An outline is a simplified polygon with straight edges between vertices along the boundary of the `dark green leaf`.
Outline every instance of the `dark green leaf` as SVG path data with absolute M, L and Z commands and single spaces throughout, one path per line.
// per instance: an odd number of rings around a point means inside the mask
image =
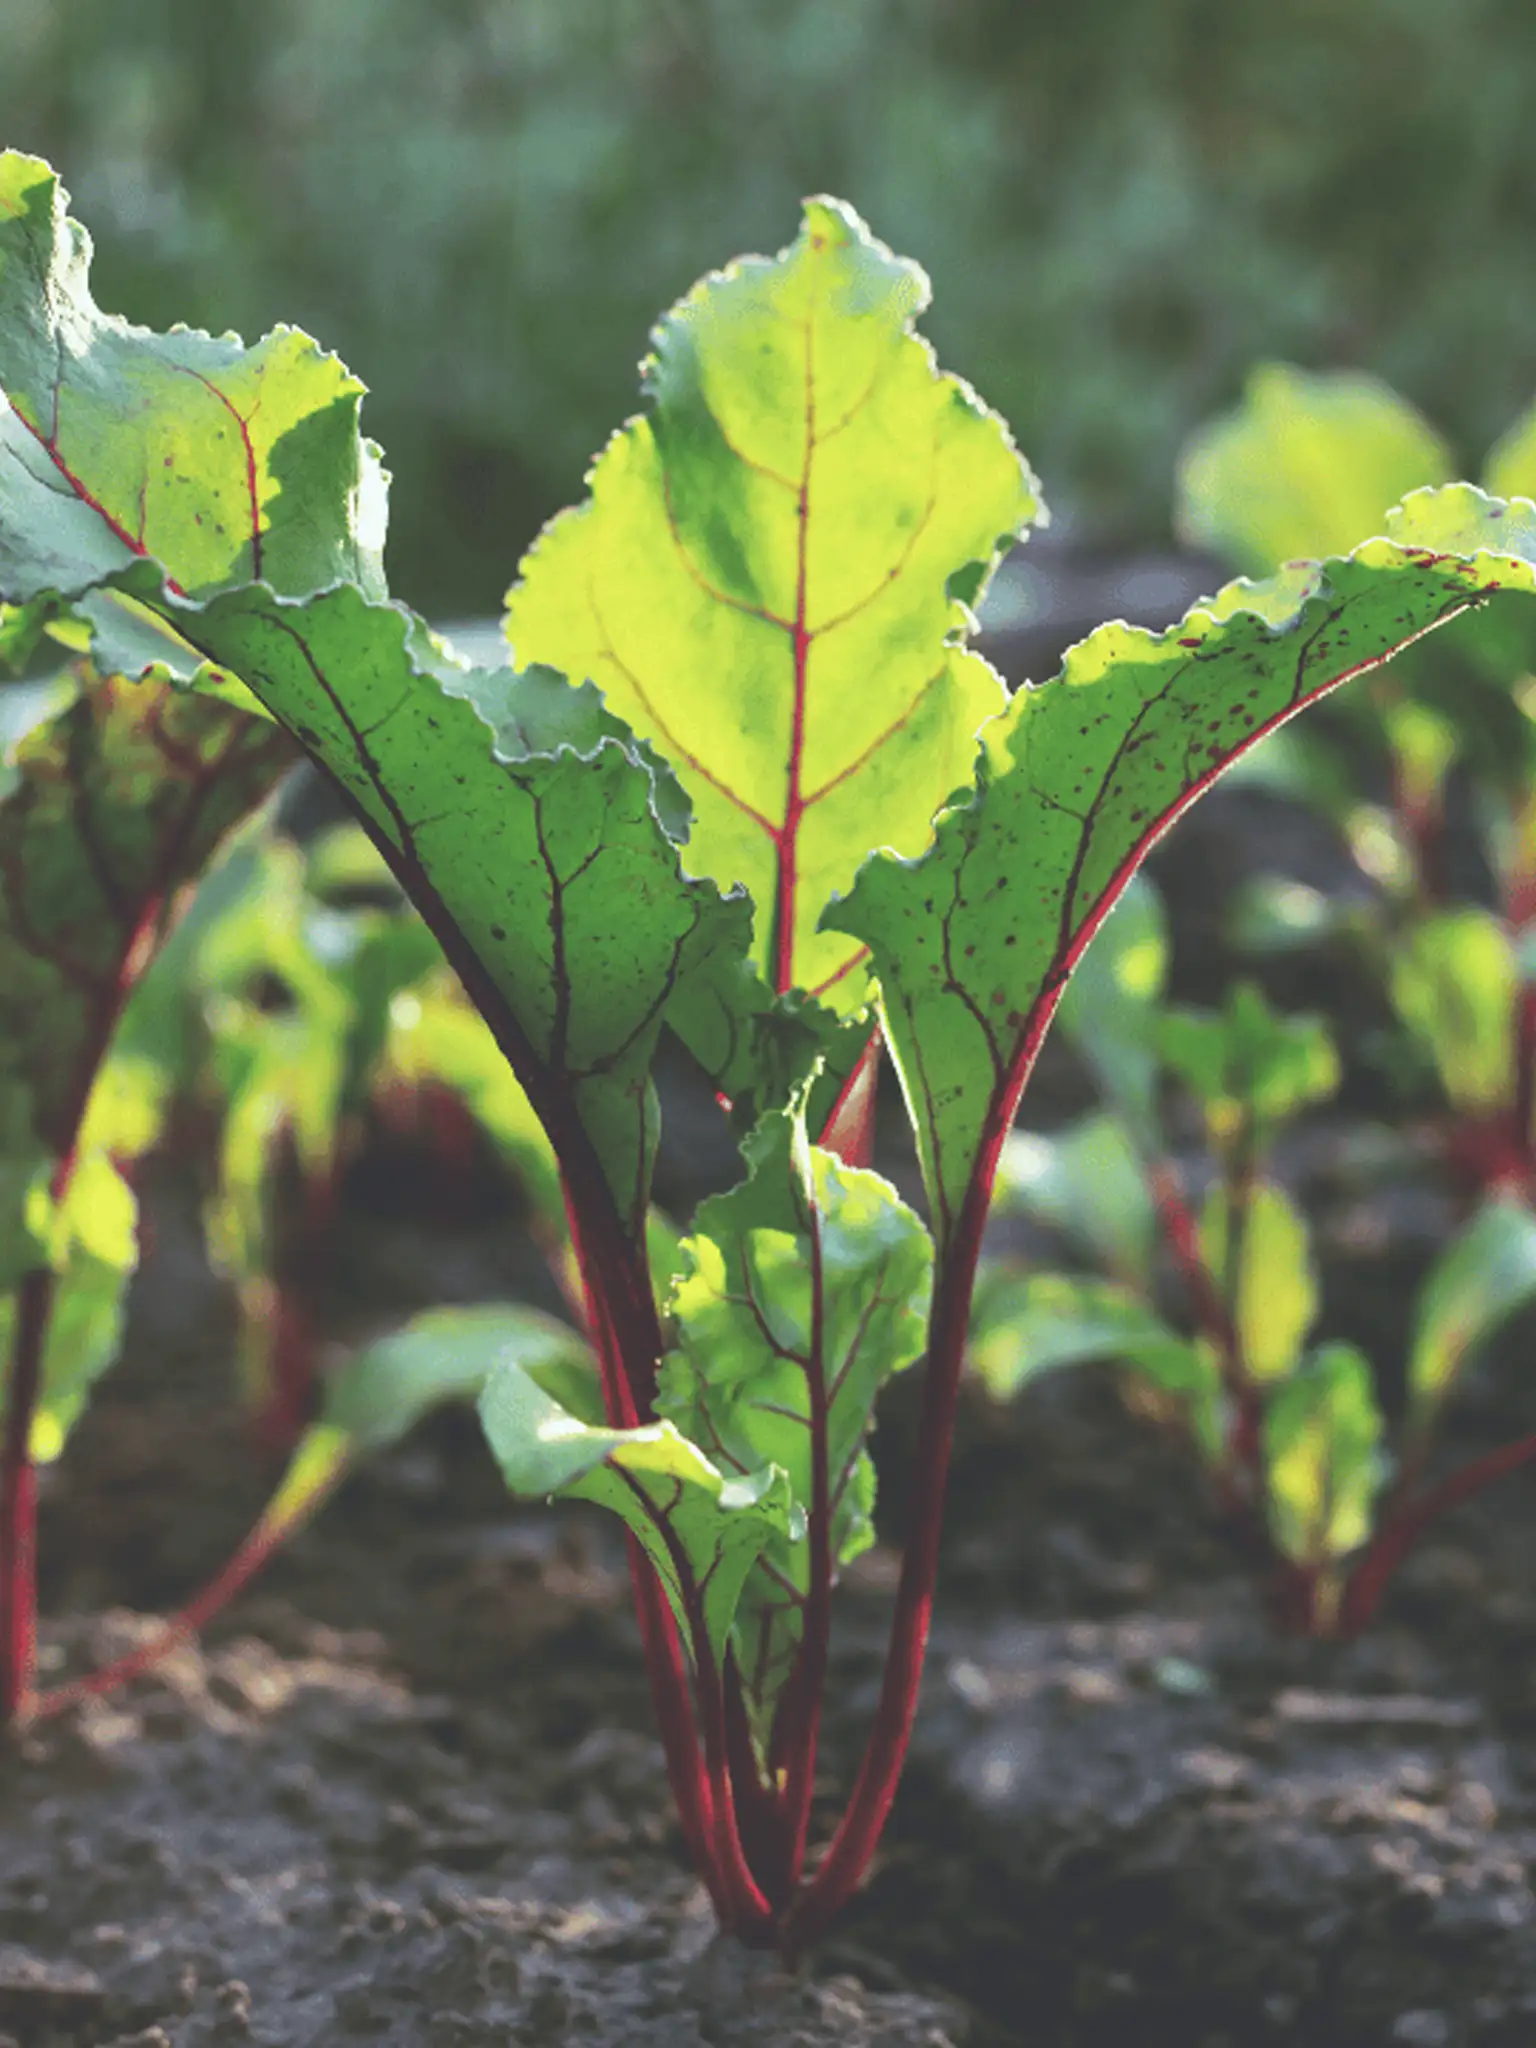
M 1390 522 L 1390 538 L 1369 542 L 1348 560 L 1289 574 L 1266 586 L 1239 584 L 1162 635 L 1111 623 L 1075 647 L 1055 681 L 1019 692 L 1006 714 L 984 729 L 978 792 L 941 815 L 935 847 L 918 861 L 874 857 L 826 921 L 872 946 L 890 1043 L 902 1075 L 941 1241 L 950 1238 L 972 1180 L 984 1195 L 988 1170 L 1064 981 L 1094 929 L 1157 834 L 1239 751 L 1320 694 L 1498 587 L 1531 589 L 1536 558 L 1536 508 L 1503 507 L 1465 486 L 1416 495 Z

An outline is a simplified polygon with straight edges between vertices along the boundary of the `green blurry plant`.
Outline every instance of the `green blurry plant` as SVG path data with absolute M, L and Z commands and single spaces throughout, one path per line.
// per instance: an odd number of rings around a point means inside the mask
M 794 245 L 707 277 L 656 328 L 645 410 L 607 443 L 582 506 L 554 521 L 521 566 L 506 618 L 520 668 L 471 668 L 378 587 L 370 481 L 353 412 L 303 403 L 305 342 L 280 332 L 251 357 L 181 330 L 162 337 L 102 317 L 87 294 L 86 247 L 45 164 L 13 155 L 0 167 L 0 617 L 12 641 L 62 609 L 104 660 L 149 621 L 192 702 L 261 707 L 332 776 L 489 1027 L 559 1159 L 586 1334 L 507 1312 L 493 1339 L 423 1338 L 398 1376 L 362 1370 L 356 1399 L 481 1381 L 480 1418 L 513 1493 L 593 1500 L 621 1518 L 662 1742 L 686 1840 L 726 1928 L 792 1954 L 820 1933 L 868 1869 L 894 1796 L 917 1703 L 936 1574 L 948 1458 L 977 1266 L 1000 1154 L 1064 985 L 1148 847 L 1234 758 L 1352 672 L 1503 586 L 1536 589 L 1536 526 L 1468 487 L 1417 495 L 1367 547 L 1271 587 L 1237 585 L 1159 636 L 1111 623 L 1076 646 L 1058 677 L 1013 698 L 966 642 L 998 554 L 1041 516 L 1033 479 L 1003 425 L 915 334 L 927 281 L 835 200 L 809 201 Z M 885 1672 L 863 1761 L 824 1855 L 808 1859 L 835 1579 L 873 1536 L 871 1433 L 881 1388 L 924 1358 L 920 1455 Z M 665 1028 L 712 1082 L 741 1146 L 742 1180 L 700 1206 L 672 1255 L 656 1258 L 648 1208 L 659 1113 L 651 1069 Z M 892 1053 L 911 1122 L 932 1229 L 865 1165 L 877 1041 Z M 29 1466 L 38 1335 L 18 1325 L 7 1394 L 7 1474 Z M 16 1120 L 47 1171 L 60 1171 L 26 1092 Z M 47 1296 L 54 1272 L 41 1245 L 20 1284 Z M 0 1543 L 0 1578 L 12 1584 L 30 1560 Z
M 1281 735 L 1248 763 L 1248 773 L 1321 810 L 1338 828 L 1377 894 L 1347 906 L 1297 884 L 1261 877 L 1238 900 L 1233 936 L 1258 949 L 1342 939 L 1370 963 L 1415 1052 L 1401 1067 L 1428 1066 L 1443 1102 L 1439 1144 L 1458 1181 L 1475 1192 L 1509 1188 L 1530 1201 L 1536 1194 L 1536 642 L 1519 600 L 1502 597 L 1427 648 L 1407 650 L 1303 733 Z M 1180 523 L 1186 537 L 1262 577 L 1377 527 L 1404 491 L 1449 479 L 1454 465 L 1448 446 L 1404 400 L 1373 379 L 1351 374 L 1312 375 L 1273 363 L 1254 371 L 1241 407 L 1196 434 L 1180 464 Z M 1456 773 L 1467 779 L 1493 903 L 1457 898 L 1447 860 L 1447 796 Z M 1505 499 L 1536 493 L 1536 406 L 1503 435 L 1484 461 L 1484 486 Z
M 1185 1434 L 1210 1478 L 1218 1504 L 1263 1571 L 1283 1623 L 1313 1634 L 1352 1633 L 1369 1622 L 1396 1567 L 1432 1521 L 1505 1473 L 1536 1460 L 1536 1433 L 1435 1480 L 1426 1475 L 1436 1427 L 1466 1362 L 1536 1291 L 1536 1215 L 1510 1195 L 1488 1197 L 1430 1265 L 1414 1308 L 1404 1411 L 1394 1432 L 1386 1424 L 1371 1363 L 1354 1344 L 1316 1337 L 1320 1296 L 1311 1228 L 1273 1168 L 1276 1151 L 1300 1117 L 1335 1094 L 1340 1070 L 1329 1030 L 1318 1017 L 1276 1015 L 1254 984 L 1235 984 L 1221 1013 L 1189 1011 L 1162 1002 L 1166 945 L 1160 901 L 1140 877 L 1111 917 L 1062 1002 L 1061 1024 L 1094 1074 L 1110 1106 L 1051 1136 L 1014 1132 L 1000 1160 L 998 1207 L 1029 1215 L 1102 1270 L 1096 1275 L 1026 1270 L 1010 1259 L 988 1261 L 977 1289 L 971 1349 L 974 1368 L 999 1399 L 1048 1368 L 1096 1360 L 1122 1364 L 1138 1403 Z M 1170 1083 L 1200 1107 L 1210 1179 L 1197 1199 L 1167 1137 L 1164 1101 Z M 1171 1276 L 1179 1306 L 1165 1313 L 1164 1291 Z
M 218 1132 L 206 1227 L 213 1263 L 235 1286 L 241 1311 L 242 1378 L 264 1442 L 289 1450 L 317 1404 L 315 1292 L 331 1260 L 339 1182 L 374 1126 L 413 1133 L 437 1162 L 441 1202 L 470 1177 L 479 1133 L 492 1143 L 522 1192 L 528 1227 L 567 1296 L 576 1290 L 557 1166 L 527 1099 L 422 923 L 359 826 L 342 822 L 303 846 L 270 826 L 246 837 L 213 874 L 129 1010 L 119 1037 L 162 1073 L 161 1087 L 196 1099 Z

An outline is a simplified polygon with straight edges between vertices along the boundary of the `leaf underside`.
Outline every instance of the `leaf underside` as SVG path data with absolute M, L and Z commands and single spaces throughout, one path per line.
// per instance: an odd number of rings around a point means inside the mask
M 1070 969 L 1151 843 L 1235 756 L 1316 697 L 1500 588 L 1530 591 L 1536 578 L 1536 511 L 1461 486 L 1415 494 L 1389 523 L 1389 534 L 1344 559 L 1260 584 L 1238 583 L 1161 635 L 1110 623 L 1071 650 L 1057 678 L 1019 693 L 1007 712 L 983 731 L 977 791 L 941 815 L 934 848 L 916 862 L 876 856 L 825 921 L 872 947 L 889 1040 L 904 1083 L 941 1243 L 952 1235 L 969 1188 L 984 1192 L 1031 1061 Z

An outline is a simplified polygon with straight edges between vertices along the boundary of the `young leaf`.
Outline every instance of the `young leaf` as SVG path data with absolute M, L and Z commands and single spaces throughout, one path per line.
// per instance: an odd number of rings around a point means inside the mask
M 1224 1188 L 1212 1189 L 1200 1219 L 1200 1248 L 1206 1267 L 1224 1290 L 1230 1277 L 1235 1283 L 1233 1315 L 1245 1370 L 1257 1382 L 1281 1380 L 1294 1366 L 1319 1308 L 1319 1292 L 1306 1222 L 1281 1188 L 1262 1180 L 1249 1186 L 1241 1211 L 1240 1244 L 1235 1272 L 1229 1266 L 1230 1205 Z
M 595 1174 L 633 1243 L 642 1234 L 656 1126 L 647 1074 L 667 1009 L 696 972 L 717 972 L 720 955 L 745 956 L 750 905 L 680 873 L 678 850 L 656 814 L 656 772 L 623 742 L 593 689 L 573 691 L 547 670 L 428 673 L 414 658 L 425 649 L 409 615 L 344 587 L 301 603 L 284 603 L 258 587 L 217 597 L 188 625 L 200 648 L 237 673 L 350 792 L 443 942 L 463 942 L 453 964 L 464 977 L 482 976 L 498 1036 L 572 1177 L 589 1198 Z
M 867 1000 L 861 950 L 816 920 L 872 843 L 914 855 L 928 842 L 934 808 L 968 775 L 977 727 L 1004 702 L 1000 679 L 962 644 L 1000 548 L 1040 514 L 1032 479 L 1001 421 L 959 380 L 941 374 L 912 324 L 928 302 L 928 282 L 916 265 L 895 258 L 844 204 L 820 198 L 807 203 L 800 238 L 773 260 L 745 259 L 704 280 L 658 326 L 643 376 L 653 410 L 620 430 L 593 466 L 589 503 L 554 520 L 526 560 L 508 599 L 507 629 L 519 662 L 542 661 L 598 683 L 616 712 L 659 747 L 684 779 L 697 812 L 689 865 L 723 883 L 744 882 L 759 910 L 753 954 L 776 989 L 811 988 L 845 1011 Z
M 1174 1010 L 1159 1019 L 1158 1042 L 1163 1059 L 1204 1105 L 1209 1129 L 1218 1146 L 1242 1134 L 1261 1150 L 1275 1130 L 1310 1105 L 1328 1099 L 1339 1087 L 1340 1063 L 1326 1024 L 1316 1016 L 1277 1016 L 1254 984 L 1241 982 L 1229 990 L 1224 1011 L 1216 1015 Z
M 1392 956 L 1391 995 L 1398 1014 L 1432 1057 L 1446 1094 L 1455 1109 L 1476 1115 L 1496 1111 L 1514 1100 L 1516 1009 L 1521 975 L 1509 934 L 1494 914 L 1464 904 L 1417 921 Z
M 1272 362 L 1252 370 L 1239 408 L 1199 430 L 1184 450 L 1178 470 L 1179 531 L 1193 544 L 1216 552 L 1249 574 L 1267 575 L 1285 562 L 1319 559 L 1345 551 L 1382 529 L 1387 510 L 1420 486 L 1449 482 L 1454 473 L 1450 451 L 1421 415 L 1380 380 L 1355 373 L 1310 373 Z
M 132 1191 L 102 1153 L 87 1153 L 80 1158 L 63 1199 L 55 1204 L 38 1185 L 32 1209 L 33 1230 L 46 1242 L 47 1263 L 54 1273 L 52 1305 L 42 1352 L 40 1385 L 29 1437 L 29 1454 L 37 1464 L 55 1461 L 85 1406 L 95 1380 L 115 1361 L 119 1347 L 126 1290 L 138 1259 L 137 1204 Z M 14 1290 L 0 1297 L 0 1359 L 11 1358 L 19 1298 Z M 6 1375 L 0 1372 L 0 1418 L 6 1413 Z
M 376 450 L 358 437 L 361 385 L 304 334 L 280 327 L 249 351 L 233 336 L 216 338 L 179 327 L 163 337 L 99 312 L 89 293 L 90 236 L 66 214 L 66 197 L 51 169 L 37 158 L 0 153 L 0 596 L 13 603 L 51 592 L 75 596 L 113 579 L 152 595 L 158 579 L 131 571 L 142 557 L 152 558 L 180 590 L 195 597 L 236 582 L 260 579 L 287 593 L 309 592 L 345 578 L 381 595 L 384 481 Z
M 1536 511 L 1502 507 L 1467 486 L 1415 495 L 1389 522 L 1390 537 L 1363 545 L 1352 557 L 1261 585 L 1237 584 L 1162 635 L 1107 624 L 1073 649 L 1056 680 L 1020 691 L 1006 713 L 983 730 L 977 793 L 941 815 L 935 846 L 918 861 L 874 857 L 826 922 L 872 947 L 887 1033 L 908 1100 L 941 1244 L 951 1238 L 973 1179 L 977 1201 L 967 1229 L 976 1234 L 995 1156 L 1066 976 L 1152 841 L 1238 753 L 1315 698 L 1500 587 L 1536 588 Z
M 852 1169 L 806 1142 L 803 1122 L 785 1112 L 767 1117 L 745 1148 L 750 1177 L 737 1188 L 700 1206 L 670 1305 L 678 1335 L 661 1377 L 659 1408 L 724 1469 L 747 1475 L 770 1465 L 785 1474 L 793 1502 L 809 1516 L 816 1504 L 817 1460 L 825 1460 L 832 1564 L 846 1563 L 872 1542 L 873 1474 L 865 1449 L 878 1393 L 890 1376 L 910 1365 L 923 1349 L 931 1269 L 931 1243 L 920 1221 L 876 1174 Z M 785 1535 L 772 1542 L 745 1586 L 736 1631 L 737 1661 L 755 1723 L 764 1731 L 800 1646 L 808 1592 L 809 1547 Z
M 1004 1209 L 1017 1205 L 1041 1222 L 1064 1232 L 1078 1246 L 1128 1281 L 1149 1287 L 1157 1242 L 1157 1215 L 1143 1163 L 1122 1124 L 1112 1115 L 1088 1116 L 1064 1132 L 1046 1135 L 1016 1130 L 1010 1134 L 999 1163 L 997 1201 Z
M 531 1309 L 504 1304 L 429 1309 L 355 1352 L 342 1368 L 326 1377 L 323 1401 L 324 1422 L 343 1433 L 357 1454 L 371 1454 L 400 1440 L 430 1410 L 445 1403 L 477 1401 L 493 1371 L 506 1364 L 532 1374 L 583 1373 L 596 1385 L 590 1350 L 571 1328 Z
M 1271 1529 L 1280 1551 L 1302 1565 L 1318 1566 L 1343 1557 L 1370 1538 L 1375 1500 L 1383 1477 L 1382 1424 L 1368 1362 L 1353 1345 L 1333 1342 L 1314 1351 L 1301 1368 L 1277 1389 L 1266 1408 L 1263 1434 Z
M 1487 1201 L 1438 1258 L 1418 1297 L 1408 1370 L 1411 1429 L 1421 1435 L 1454 1385 L 1467 1355 L 1536 1294 L 1536 1219 L 1524 1205 L 1510 1200 Z
M 618 1514 L 637 1537 L 657 1571 L 689 1648 L 700 1653 L 706 1645 L 720 1667 L 744 1582 L 767 1545 L 803 1536 L 803 1520 L 792 1504 L 787 1477 L 772 1467 L 726 1477 L 667 1420 L 631 1429 L 611 1429 L 586 1418 L 596 1413 L 596 1378 L 586 1386 L 585 1416 L 569 1405 L 581 1383 L 569 1372 L 555 1380 L 558 1392 L 547 1389 L 541 1368 L 503 1359 L 493 1368 L 478 1406 L 490 1447 L 512 1492 L 527 1497 L 565 1496 L 592 1500 Z
M 968 1362 L 996 1400 L 1010 1400 L 1027 1381 L 1048 1370 L 1091 1361 L 1125 1362 L 1144 1372 L 1157 1386 L 1191 1395 L 1198 1389 L 1207 1403 L 1219 1398 L 1219 1380 L 1210 1355 L 1172 1330 L 1144 1300 L 1126 1287 L 1093 1278 L 1052 1273 L 1019 1274 L 983 1265 L 974 1302 Z

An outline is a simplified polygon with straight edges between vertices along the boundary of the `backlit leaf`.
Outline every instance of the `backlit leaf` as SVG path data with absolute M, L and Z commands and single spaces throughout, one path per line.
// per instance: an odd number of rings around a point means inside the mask
M 774 259 L 746 258 L 705 279 L 658 325 L 644 379 L 652 410 L 621 429 L 594 464 L 589 502 L 548 526 L 509 595 L 507 630 L 519 662 L 542 661 L 599 684 L 616 712 L 659 747 L 686 783 L 697 817 L 688 859 L 695 871 L 747 886 L 758 908 L 754 955 L 774 987 L 821 990 L 842 1010 L 866 1000 L 860 949 L 816 920 L 872 843 L 913 855 L 928 842 L 934 809 L 969 774 L 976 728 L 1004 702 L 999 678 L 962 644 L 999 549 L 1040 514 L 1032 479 L 1002 424 L 959 379 L 941 375 L 912 325 L 929 296 L 918 267 L 894 257 L 843 204 L 809 201 L 799 239 Z
M 1178 525 L 1185 538 L 1222 556 L 1246 573 L 1266 576 L 1284 563 L 1339 555 L 1383 530 L 1386 512 L 1417 487 L 1447 482 L 1455 474 L 1449 449 L 1419 413 L 1380 380 L 1355 373 L 1312 373 L 1274 362 L 1252 370 L 1239 408 L 1197 431 L 1181 456 L 1178 481 Z
M 1263 1435 L 1271 1532 L 1282 1553 L 1300 1564 L 1318 1566 L 1346 1556 L 1370 1537 L 1376 1498 L 1383 1478 L 1382 1423 L 1368 1362 L 1352 1344 L 1333 1343 L 1321 1347 L 1272 1395 L 1265 1412 Z
M 9 151 L 0 155 L 0 596 L 12 603 L 47 592 L 82 593 L 149 556 L 189 596 L 259 577 L 290 594 L 312 591 L 345 577 L 380 595 L 384 484 L 376 452 L 358 436 L 361 387 L 340 364 L 296 330 L 279 328 L 254 347 L 181 328 L 160 336 L 98 311 L 89 293 L 90 238 L 66 213 L 66 196 L 46 163 Z

